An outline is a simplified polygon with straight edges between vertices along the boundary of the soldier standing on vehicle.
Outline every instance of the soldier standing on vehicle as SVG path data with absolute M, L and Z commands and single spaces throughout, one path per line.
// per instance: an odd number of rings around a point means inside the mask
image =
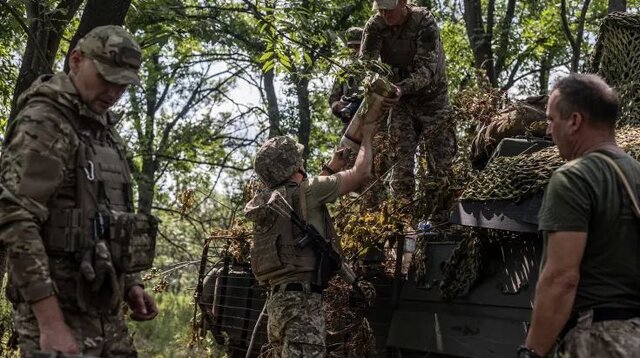
M 563 339 L 558 350 L 569 357 L 637 357 L 640 351 L 640 211 L 637 189 L 640 185 L 640 163 L 625 153 L 615 142 L 615 128 L 619 110 L 619 100 L 615 91 L 596 75 L 573 74 L 558 81 L 550 95 L 547 113 L 549 123 L 547 133 L 551 135 L 562 157 L 570 161 L 554 172 L 545 190 L 543 201 L 539 214 L 539 228 L 544 235 L 545 255 L 535 295 L 531 326 L 524 346 L 519 349 L 519 357 L 539 357 L 548 355 L 557 339 Z
M 333 84 L 331 93 L 329 97 L 329 104 L 333 114 L 341 120 L 346 127 L 355 114 L 363 98 L 359 91 L 359 87 L 363 78 L 356 75 L 349 75 L 342 70 L 338 75 Z M 353 61 L 358 56 L 362 39 L 363 29 L 359 27 L 351 27 L 346 32 L 346 44 L 352 56 Z M 346 69 L 349 70 L 349 64 L 347 64 Z
M 371 294 L 371 287 L 363 281 L 357 281 L 351 270 L 338 259 L 333 272 L 323 272 L 327 257 L 315 247 L 301 245 L 301 240 L 309 238 L 312 232 L 298 226 L 292 221 L 301 220 L 314 227 L 323 243 L 337 253 L 341 252 L 326 205 L 341 196 L 356 190 L 370 174 L 372 159 L 371 143 L 373 134 L 377 129 L 377 124 L 369 123 L 362 126 L 363 140 L 353 168 L 341 171 L 346 162 L 338 155 L 326 166 L 324 174 L 328 171 L 336 174 L 307 178 L 303 165 L 303 147 L 290 137 L 283 136 L 270 139 L 262 145 L 255 157 L 255 171 L 267 188 L 255 196 L 245 207 L 246 216 L 254 223 L 254 236 L 251 258 L 253 271 L 258 281 L 269 286 L 269 296 L 267 301 L 268 327 L 268 336 L 275 357 L 325 357 L 326 328 L 321 294 L 333 274 L 340 270 L 341 276 L 364 292 L 365 296 Z M 283 202 L 272 202 L 275 193 Z M 277 203 L 281 208 L 274 210 Z
M 361 50 L 361 57 L 366 60 L 380 60 L 390 66 L 393 73 L 391 80 L 396 85 L 399 102 L 391 111 L 389 122 L 389 135 L 392 148 L 391 161 L 394 166 L 391 176 L 391 195 L 407 202 L 412 202 L 415 188 L 414 170 L 416 149 L 421 139 L 425 139 L 429 173 L 432 179 L 446 182 L 450 176 L 451 163 L 456 151 L 456 139 L 452 125 L 448 121 L 449 104 L 444 52 L 437 23 L 433 15 L 425 8 L 408 5 L 406 0 L 374 0 L 374 9 L 378 12 L 369 19 L 364 29 L 364 37 Z M 433 221 L 437 224 L 448 221 L 448 212 L 451 196 L 446 193 L 433 193 L 427 196 L 437 201 Z
M 140 83 L 137 73 L 141 63 L 141 50 L 129 33 L 117 26 L 96 27 L 84 37 L 70 55 L 70 72 L 41 76 L 23 93 L 18 102 L 19 112 L 7 130 L 0 163 L 0 240 L 9 250 L 9 279 L 7 295 L 13 304 L 15 324 L 22 356 L 30 357 L 36 351 L 116 357 L 133 357 L 137 355 L 123 318 L 122 301 L 128 303 L 133 320 L 151 320 L 157 315 L 157 308 L 153 298 L 144 291 L 138 272 L 151 267 L 155 243 L 156 220 L 149 215 L 133 214 L 131 177 L 125 153 L 125 145 L 114 128 L 117 121 L 108 109 L 116 103 L 128 85 Z

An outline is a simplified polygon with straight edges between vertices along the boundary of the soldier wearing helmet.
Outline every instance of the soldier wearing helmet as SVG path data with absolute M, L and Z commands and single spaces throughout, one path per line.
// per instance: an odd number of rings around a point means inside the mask
M 346 126 L 350 121 L 362 100 L 362 96 L 359 92 L 359 87 L 363 77 L 356 75 L 350 75 L 346 72 L 350 64 L 348 62 L 343 69 L 338 74 L 333 84 L 329 100 L 329 104 L 333 114 L 341 120 Z M 356 59 L 359 52 L 363 33 L 363 29 L 359 27 L 351 27 L 346 31 L 345 38 L 345 42 L 350 52 L 351 56 L 350 62 Z
M 412 202 L 415 186 L 414 169 L 416 148 L 423 139 L 425 143 L 429 175 L 434 180 L 442 180 L 434 188 L 445 186 L 450 175 L 451 163 L 456 151 L 456 140 L 452 124 L 448 122 L 449 103 L 445 61 L 445 55 L 436 19 L 428 9 L 411 5 L 405 0 L 374 0 L 373 8 L 376 12 L 365 25 L 360 57 L 366 60 L 380 60 L 391 67 L 392 73 L 391 81 L 396 85 L 399 102 L 391 111 L 389 125 L 389 134 L 391 145 L 394 149 L 391 153 L 391 162 L 395 163 L 391 175 L 390 187 L 392 195 L 407 202 Z M 431 219 L 438 224 L 448 220 L 449 195 L 441 193 L 432 193 L 424 196 L 435 199 L 437 203 L 436 216 Z
M 293 215 L 314 226 L 320 234 L 337 252 L 341 252 L 326 205 L 333 202 L 339 197 L 357 189 L 370 174 L 372 160 L 371 145 L 372 135 L 377 129 L 377 121 L 370 121 L 362 127 L 363 140 L 354 165 L 351 169 L 341 170 L 346 163 L 337 156 L 325 167 L 326 176 L 307 177 L 303 164 L 303 147 L 292 138 L 284 136 L 272 138 L 265 142 L 257 152 L 255 160 L 255 172 L 267 188 L 258 193 L 245 207 L 245 213 L 254 225 L 254 236 L 251 259 L 254 274 L 260 283 L 270 286 L 267 304 L 268 324 L 268 338 L 273 347 L 276 357 L 324 357 L 326 333 L 325 320 L 321 298 L 323 288 L 317 284 L 318 255 L 311 247 L 300 247 L 296 245 L 296 237 L 301 230 L 291 222 Z M 364 292 L 370 292 L 367 287 L 356 282 L 352 271 L 343 264 L 339 274 Z M 274 197 L 287 203 L 280 202 L 278 211 L 274 204 Z M 295 214 L 288 214 L 292 208 Z M 379 117 L 379 113 L 371 115 Z
M 128 85 L 139 83 L 138 70 L 141 65 L 141 50 L 131 35 L 119 26 L 101 26 L 90 31 L 70 54 L 70 72 L 41 76 L 18 99 L 18 115 L 8 127 L 0 161 L 0 217 L 4 218 L 0 231 L 0 240 L 8 249 L 9 267 L 7 295 L 15 310 L 15 325 L 22 356 L 30 357 L 37 351 L 94 356 L 137 356 L 132 339 L 128 334 L 122 311 L 122 302 L 128 303 L 133 320 L 151 320 L 157 315 L 157 308 L 153 298 L 144 291 L 138 272 L 151 266 L 155 244 L 155 219 L 150 215 L 133 212 L 131 192 L 131 178 L 125 152 L 125 144 L 114 129 L 116 121 L 109 108 L 117 102 Z M 131 232 L 114 229 L 118 225 L 131 228 Z M 135 242 L 138 247 L 129 246 L 126 242 Z

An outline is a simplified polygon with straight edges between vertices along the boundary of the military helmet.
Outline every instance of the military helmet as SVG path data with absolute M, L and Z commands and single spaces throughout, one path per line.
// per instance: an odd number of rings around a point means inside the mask
M 346 42 L 347 46 L 352 45 L 360 45 L 362 41 L 363 33 L 363 29 L 359 27 L 350 27 L 346 32 Z
M 374 0 L 373 5 L 373 9 L 376 10 L 392 10 L 396 8 L 398 4 L 398 0 Z
M 265 142 L 258 151 L 256 155 L 254 164 L 255 172 L 264 184 L 271 188 L 273 188 L 285 183 L 289 178 L 299 170 L 302 170 L 304 165 L 303 156 L 304 146 L 298 143 L 293 139 L 287 136 L 279 136 L 270 139 Z
M 141 50 L 139 46 L 130 34 L 120 26 L 108 25 L 94 28 L 79 41 L 77 47 L 85 56 L 93 60 L 99 73 L 109 82 L 126 85 L 129 84 L 139 84 L 139 80 L 138 71 L 141 65 Z

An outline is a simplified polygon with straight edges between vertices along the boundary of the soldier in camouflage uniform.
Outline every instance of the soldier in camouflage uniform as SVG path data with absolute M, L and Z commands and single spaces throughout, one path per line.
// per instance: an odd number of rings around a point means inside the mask
M 117 121 L 108 109 L 118 101 L 128 85 L 139 83 L 137 72 L 141 64 L 141 49 L 125 30 L 116 26 L 97 27 L 84 37 L 70 55 L 70 73 L 40 76 L 18 100 L 19 113 L 7 130 L 0 163 L 0 240 L 9 250 L 9 280 L 7 295 L 14 307 L 15 324 L 22 356 L 30 357 L 36 350 L 105 357 L 133 357 L 137 354 L 123 317 L 122 302 L 128 303 L 134 320 L 151 320 L 158 313 L 154 299 L 145 292 L 133 263 L 142 257 L 144 267 L 151 266 L 152 250 L 142 253 L 134 249 L 126 264 L 122 259 L 130 246 L 123 246 L 122 235 L 113 225 L 135 217 L 148 222 L 151 217 L 132 213 L 131 179 L 124 151 L 125 146 L 113 128 Z M 155 248 L 155 235 L 148 231 L 143 239 Z M 137 233 L 138 223 L 128 226 Z M 132 233 L 131 241 L 142 237 Z
M 358 98 L 359 87 L 362 80 L 359 76 L 348 76 L 343 70 L 338 75 L 333 84 L 329 100 L 329 104 L 333 114 L 343 122 L 346 127 L 355 113 L 355 110 L 343 111 L 350 103 L 355 102 L 359 104 L 363 98 Z M 363 33 L 363 29 L 358 27 L 350 27 L 346 33 L 346 44 L 355 60 L 359 52 Z M 348 69 L 349 65 L 348 63 L 345 69 Z
M 416 149 L 421 139 L 425 139 L 430 177 L 446 181 L 450 174 L 451 163 L 456 151 L 456 142 L 454 130 L 447 118 L 450 106 L 447 91 L 447 82 L 445 64 L 445 57 L 438 27 L 434 16 L 425 8 L 408 5 L 406 0 L 374 0 L 374 9 L 379 12 L 369 19 L 364 29 L 364 36 L 360 56 L 367 60 L 380 60 L 390 66 L 393 72 L 392 80 L 398 88 L 399 102 L 392 110 L 390 115 L 389 132 L 393 167 L 390 187 L 392 196 L 408 201 L 412 201 L 415 188 L 414 170 Z M 446 221 L 447 216 L 446 212 L 450 204 L 449 200 L 439 200 L 436 211 L 441 217 L 436 220 Z M 429 197 L 433 200 L 443 193 L 432 193 Z
M 530 328 L 525 343 L 517 352 L 520 358 L 551 356 L 579 358 L 640 357 L 640 219 L 637 189 L 640 185 L 640 163 L 616 144 L 615 128 L 620 108 L 620 101 L 615 91 L 596 75 L 573 74 L 559 80 L 550 94 L 547 110 L 548 125 L 547 134 L 551 135 L 561 157 L 569 161 L 555 171 L 547 184 L 538 216 L 539 229 L 544 237 L 543 259 L 536 289 Z M 561 340 L 558 355 L 550 353 L 556 340 Z
M 303 165 L 303 146 L 288 137 L 274 137 L 264 143 L 257 153 L 255 161 L 255 171 L 267 188 L 256 195 L 245 207 L 246 216 L 254 223 L 254 234 L 251 259 L 254 274 L 260 283 L 270 286 L 266 309 L 268 316 L 268 336 L 271 347 L 271 356 L 287 358 L 298 357 L 325 357 L 326 327 L 321 295 L 323 287 L 317 283 L 317 255 L 310 246 L 300 248 L 295 245 L 295 238 L 300 231 L 292 222 L 290 217 L 275 212 L 271 202 L 275 194 L 281 195 L 281 200 L 285 200 L 284 213 L 289 213 L 287 207 L 291 206 L 296 214 L 315 227 L 336 251 L 340 252 L 339 241 L 335 235 L 329 214 L 325 204 L 333 202 L 339 197 L 357 189 L 370 174 L 372 158 L 371 147 L 372 134 L 378 129 L 376 124 L 363 125 L 363 142 L 352 169 L 340 171 L 345 162 L 333 160 L 327 165 L 327 170 L 336 174 L 307 178 Z M 367 282 L 355 280 L 355 275 L 345 264 L 338 273 L 348 282 L 353 284 L 366 297 L 372 294 L 371 286 Z

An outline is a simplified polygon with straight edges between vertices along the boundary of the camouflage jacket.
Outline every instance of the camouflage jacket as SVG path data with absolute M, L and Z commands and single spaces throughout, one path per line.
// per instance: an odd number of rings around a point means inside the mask
M 329 107 L 335 102 L 340 100 L 342 96 L 351 96 L 358 93 L 359 87 L 362 81 L 361 76 L 348 76 L 345 78 L 340 78 L 345 76 L 345 71 L 340 71 L 334 81 L 332 87 L 331 92 L 329 98 Z
M 76 152 L 79 145 L 79 139 L 71 124 L 50 101 L 54 102 L 77 114 L 81 120 L 94 121 L 105 129 L 113 124 L 111 120 L 113 116 L 109 113 L 98 115 L 82 103 L 69 77 L 63 73 L 41 76 L 21 96 L 18 101 L 19 113 L 8 128 L 0 161 L 0 240 L 8 249 L 10 282 L 8 294 L 12 300 L 32 302 L 56 294 L 61 296 L 61 305 L 65 307 L 64 296 L 71 297 L 77 292 L 62 292 L 60 285 L 65 285 L 63 275 L 52 279 L 51 268 L 52 262 L 68 271 L 77 270 L 77 263 L 70 259 L 61 264 L 60 258 L 49 257 L 45 249 L 42 238 L 42 227 L 49 217 L 48 201 L 54 197 L 64 181 L 75 174 Z M 124 289 L 140 283 L 137 275 L 122 275 L 120 291 L 126 293 Z
M 446 95 L 447 91 L 445 56 L 440 36 L 440 32 L 434 16 L 425 8 L 420 7 L 408 6 L 409 12 L 407 20 L 400 26 L 388 26 L 379 14 L 375 15 L 369 19 L 364 29 L 364 37 L 361 49 L 361 57 L 366 60 L 375 60 L 380 59 L 391 67 L 394 73 L 392 81 L 401 88 L 404 98 L 408 97 L 432 99 L 438 96 Z

